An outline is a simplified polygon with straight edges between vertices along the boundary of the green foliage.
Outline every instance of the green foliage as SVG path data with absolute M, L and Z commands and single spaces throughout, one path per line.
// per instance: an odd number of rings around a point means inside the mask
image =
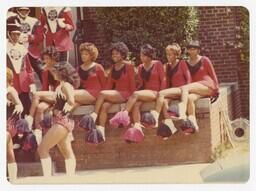
M 240 43 L 242 48 L 241 49 L 241 60 L 245 62 L 249 63 L 249 13 L 247 9 L 245 8 L 241 8 L 241 21 L 240 25 L 241 31 L 241 36 Z
M 188 40 L 196 37 L 197 31 L 198 18 L 196 9 L 192 7 L 120 7 L 108 7 L 104 8 L 97 8 L 97 12 L 99 25 L 104 31 L 106 39 L 106 43 L 109 44 L 113 42 L 122 41 L 127 44 L 131 52 L 130 54 L 130 59 L 134 60 L 139 64 L 139 60 L 138 58 L 140 46 L 146 43 L 150 44 L 157 49 L 158 58 L 165 61 L 165 47 L 169 44 L 175 42 L 179 43 L 183 47 Z

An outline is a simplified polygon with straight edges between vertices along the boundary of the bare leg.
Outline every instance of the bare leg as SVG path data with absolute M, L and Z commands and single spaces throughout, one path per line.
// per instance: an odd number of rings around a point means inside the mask
M 154 101 L 156 100 L 157 96 L 158 93 L 156 91 L 146 90 L 141 90 L 139 91 L 135 91 L 132 96 L 131 96 L 126 104 L 126 109 L 129 113 L 131 111 L 134 105 L 137 101 L 147 102 Z
M 141 119 L 140 108 L 142 104 L 142 102 L 138 101 L 140 102 L 136 102 L 132 110 L 132 115 L 134 124 L 135 123 L 140 123 Z
M 37 107 L 40 102 L 40 101 L 44 101 L 48 103 L 54 103 L 55 101 L 55 93 L 51 91 L 39 91 L 35 93 L 33 97 L 32 104 L 30 110 L 30 116 L 34 117 L 36 110 Z
M 197 82 L 189 84 L 188 84 L 181 87 L 182 91 L 181 101 L 183 109 L 181 110 L 184 112 L 188 111 L 187 110 L 188 98 L 189 94 L 194 93 L 200 95 L 204 97 L 205 96 L 209 96 L 212 92 L 212 90 L 206 86 L 201 84 Z M 185 113 L 182 114 L 185 115 Z
M 99 117 L 99 125 L 103 127 L 105 127 L 105 126 L 107 120 L 108 112 L 109 109 L 113 104 L 109 102 L 104 102 L 101 108 L 100 114 Z
M 37 109 L 35 115 L 35 128 L 37 129 L 41 129 L 40 123 L 43 119 L 45 111 L 50 107 L 50 104 L 49 104 L 45 102 L 40 102 L 38 106 L 37 105 Z
M 69 139 L 67 135 L 66 137 L 61 140 L 57 145 L 61 153 L 65 159 L 65 163 L 66 171 L 67 175 L 73 175 L 75 174 L 76 162 L 75 155 L 74 155 L 70 139 Z
M 101 90 L 99 97 L 97 99 L 95 106 L 95 113 L 98 114 L 101 108 L 102 104 L 106 101 L 113 103 L 122 103 L 126 101 L 125 97 L 124 99 L 123 97 L 118 91 L 114 90 L 103 90 L 102 92 Z
M 9 133 L 9 132 L 6 133 L 7 139 L 7 162 L 10 163 L 14 163 L 16 162 L 14 153 L 13 148 L 13 144 L 11 136 Z
M 201 96 L 197 94 L 189 94 L 188 100 L 187 109 L 188 116 L 192 115 L 195 116 L 195 101 L 202 97 L 203 96 Z
M 47 132 L 43 139 L 41 143 L 38 147 L 38 152 L 40 156 L 41 160 L 42 159 L 49 157 L 49 150 L 56 145 L 63 139 L 67 136 L 69 132 L 68 131 L 66 128 L 58 124 L 54 124 Z
M 164 102 L 162 109 L 163 115 L 165 120 L 166 119 L 171 119 L 171 118 L 168 113 L 169 104 L 171 101 L 171 99 L 165 99 Z
M 168 88 L 170 89 L 161 90 L 158 95 L 158 97 L 156 103 L 156 109 L 155 109 L 159 114 L 161 111 L 164 103 L 164 99 L 168 97 L 169 98 L 173 98 L 180 97 L 181 95 L 181 89 L 179 88 Z
M 92 96 L 89 92 L 83 89 L 79 90 L 74 90 L 75 103 L 76 102 L 80 104 L 80 105 L 84 105 L 93 104 L 96 100 L 96 98 Z

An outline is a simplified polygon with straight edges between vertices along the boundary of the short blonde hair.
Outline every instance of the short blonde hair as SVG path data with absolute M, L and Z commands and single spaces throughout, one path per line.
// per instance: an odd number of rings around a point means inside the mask
M 6 71 L 7 79 L 7 85 L 11 85 L 13 81 L 13 73 L 11 69 L 7 67 Z
M 98 50 L 96 46 L 92 43 L 84 42 L 86 43 L 82 43 L 79 47 L 80 54 L 82 51 L 88 51 L 88 52 L 91 56 L 92 57 L 92 61 L 95 61 L 98 57 Z
M 170 50 L 174 51 L 177 56 L 180 57 L 181 53 L 181 46 L 180 48 L 179 44 L 175 43 L 171 43 L 173 44 L 167 46 L 166 49 L 166 51 L 170 51 Z

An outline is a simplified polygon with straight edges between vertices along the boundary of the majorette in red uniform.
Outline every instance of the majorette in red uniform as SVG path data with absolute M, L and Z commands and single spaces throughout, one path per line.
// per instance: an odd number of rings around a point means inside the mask
M 13 80 L 13 87 L 15 88 L 19 95 L 19 97 L 23 105 L 24 109 L 24 111 L 22 115 L 27 114 L 29 113 L 29 109 L 31 104 L 31 101 L 29 96 L 29 92 L 35 92 L 36 88 L 34 82 L 34 77 L 33 70 L 29 61 L 27 52 L 28 52 L 24 45 L 18 43 L 20 32 L 20 28 L 17 23 L 7 23 L 8 36 L 7 45 L 7 67 L 11 69 L 13 72 L 14 77 Z
M 97 98 L 97 95 L 98 97 L 100 91 L 105 88 L 106 84 L 106 79 L 104 69 L 101 64 L 96 63 L 95 64 L 93 67 L 86 71 L 84 70 L 80 67 L 78 69 L 78 73 L 80 77 L 80 88 L 82 88 L 88 91 L 93 97 Z
M 73 49 L 73 43 L 70 34 L 70 32 L 74 30 L 75 28 L 72 18 L 72 16 L 71 9 L 67 7 L 45 7 L 41 9 L 41 15 L 40 17 L 41 25 L 46 29 L 45 33 L 46 37 L 46 46 L 55 46 L 57 50 L 61 53 L 61 56 L 60 61 L 67 61 L 68 57 L 66 52 L 72 49 Z
M 199 55 L 200 49 L 199 41 L 191 41 L 187 46 L 190 59 L 187 61 L 187 65 L 190 71 L 192 79 L 192 83 L 186 85 L 182 87 L 182 100 L 183 108 L 182 112 L 184 116 L 185 114 L 186 110 L 188 114 L 188 120 L 182 125 L 182 129 L 186 132 L 190 133 L 199 130 L 199 127 L 196 120 L 195 114 L 195 110 L 194 101 L 202 97 L 210 97 L 212 102 L 216 100 L 218 96 L 219 92 L 219 86 L 217 78 L 214 69 L 210 60 L 205 56 Z M 190 108 L 193 108 L 187 111 L 187 108 L 188 104 L 190 104 Z
M 44 36 L 43 35 L 43 28 L 40 24 L 39 20 L 37 18 L 29 16 L 30 10 L 28 7 L 21 7 L 17 8 L 17 14 L 16 18 L 21 26 L 21 28 L 20 43 L 24 44 L 25 47 L 28 48 L 28 56 L 30 60 L 30 62 L 34 70 L 38 75 L 42 83 L 41 75 L 42 69 L 42 67 L 39 62 L 38 59 L 40 58 L 41 48 Z

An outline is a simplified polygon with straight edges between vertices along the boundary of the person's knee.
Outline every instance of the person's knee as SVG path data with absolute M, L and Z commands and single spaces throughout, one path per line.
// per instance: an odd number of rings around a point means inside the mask
M 39 114 L 46 112 L 44 111 L 48 108 L 44 105 L 40 104 L 37 106 L 37 113 L 41 113 Z
M 43 144 L 40 144 L 37 149 L 39 156 L 42 157 L 48 153 L 48 150 L 43 146 L 41 145 Z
M 132 94 L 131 99 L 137 100 L 139 96 L 139 92 L 136 91 Z
M 104 103 L 101 108 L 102 113 L 103 112 L 107 112 L 111 105 L 107 103 Z
M 40 101 L 40 97 L 36 92 L 34 95 L 33 93 L 32 101 L 35 102 L 39 102 Z

